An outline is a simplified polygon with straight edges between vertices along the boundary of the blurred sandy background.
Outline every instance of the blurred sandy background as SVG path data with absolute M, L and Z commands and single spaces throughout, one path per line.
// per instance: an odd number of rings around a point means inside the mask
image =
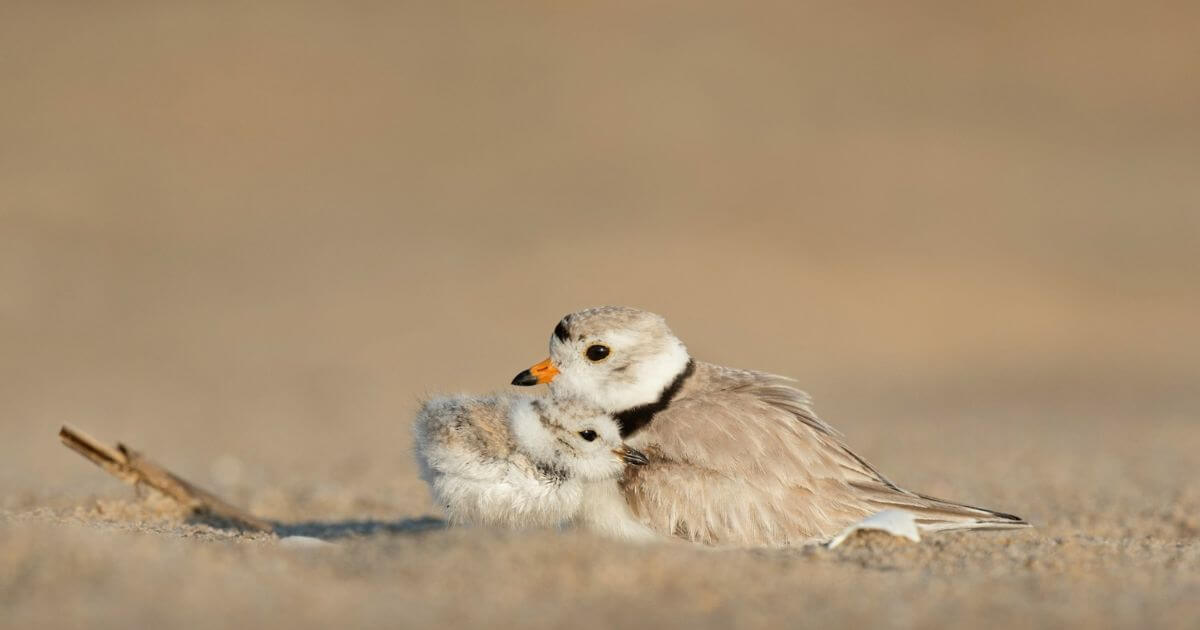
M 203 624 L 202 610 L 221 623 L 393 625 L 482 621 L 541 625 L 633 622 L 938 625 L 963 614 L 986 623 L 1188 626 L 1200 611 L 1200 496 L 1193 473 L 1200 442 L 1200 7 L 1194 3 L 656 3 L 29 3 L 0 1 L 0 510 L 0 608 L 15 622 Z M 92 533 L 88 522 L 136 523 L 87 511 L 134 495 L 56 443 L 61 422 L 140 447 L 197 481 L 269 518 L 299 521 L 393 520 L 435 514 L 411 462 L 408 424 L 422 394 L 503 388 L 515 373 L 542 358 L 553 323 L 569 310 L 612 302 L 662 312 L 698 358 L 794 375 L 867 458 L 904 485 L 1021 514 L 1042 526 L 1031 535 L 944 538 L 945 550 L 717 555 L 678 549 L 631 550 L 576 534 L 460 532 L 369 536 L 329 562 L 212 541 L 191 552 L 171 535 Z M 146 572 L 100 569 L 118 542 L 136 550 Z M 207 584 L 182 600 L 146 595 L 166 578 Z M 546 591 L 585 603 L 590 616 L 527 604 Z M 526 589 L 501 598 L 487 586 L 518 569 L 532 577 Z M 905 603 L 931 591 L 947 611 Z

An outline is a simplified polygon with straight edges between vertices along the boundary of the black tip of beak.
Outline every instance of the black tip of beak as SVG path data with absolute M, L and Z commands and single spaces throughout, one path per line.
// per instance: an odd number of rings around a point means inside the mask
M 530 386 L 538 384 L 538 378 L 528 369 L 521 372 L 512 380 L 511 384 L 517 386 Z
M 645 454 L 638 450 L 629 447 L 625 447 L 623 455 L 623 459 L 626 463 L 639 466 L 649 464 L 649 459 Z

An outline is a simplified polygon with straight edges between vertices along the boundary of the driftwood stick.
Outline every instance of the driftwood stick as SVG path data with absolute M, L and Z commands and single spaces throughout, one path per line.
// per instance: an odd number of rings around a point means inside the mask
M 206 516 L 230 522 L 244 529 L 267 532 L 273 532 L 275 528 L 271 524 L 229 503 L 181 478 L 145 456 L 119 442 L 114 449 L 80 430 L 65 425 L 60 429 L 59 436 L 64 445 L 80 454 L 125 483 L 147 485 L 172 498 L 197 516 Z

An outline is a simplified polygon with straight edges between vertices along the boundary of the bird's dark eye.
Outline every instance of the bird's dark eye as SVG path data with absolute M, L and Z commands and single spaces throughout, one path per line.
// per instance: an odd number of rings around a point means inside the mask
M 590 360 L 594 362 L 600 361 L 608 357 L 610 353 L 610 348 L 604 345 L 596 344 L 588 347 L 585 352 L 586 357 Z
M 594 441 L 597 437 L 597 433 L 593 430 L 588 429 L 583 431 L 579 432 L 580 437 L 581 437 L 586 441 L 590 442 Z

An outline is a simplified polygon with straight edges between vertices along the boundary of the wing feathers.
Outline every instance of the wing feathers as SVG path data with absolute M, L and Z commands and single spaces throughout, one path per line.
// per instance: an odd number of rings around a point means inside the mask
M 680 396 L 632 441 L 650 456 L 651 465 L 629 468 L 621 486 L 632 511 L 644 523 L 661 534 L 712 544 L 757 545 L 805 544 L 827 540 L 843 528 L 882 509 L 899 508 L 915 513 L 919 525 L 928 530 L 1028 527 L 1026 522 L 1015 516 L 940 500 L 901 489 L 850 449 L 837 431 L 814 414 L 808 395 L 793 386 L 791 379 L 697 362 L 696 372 Z

